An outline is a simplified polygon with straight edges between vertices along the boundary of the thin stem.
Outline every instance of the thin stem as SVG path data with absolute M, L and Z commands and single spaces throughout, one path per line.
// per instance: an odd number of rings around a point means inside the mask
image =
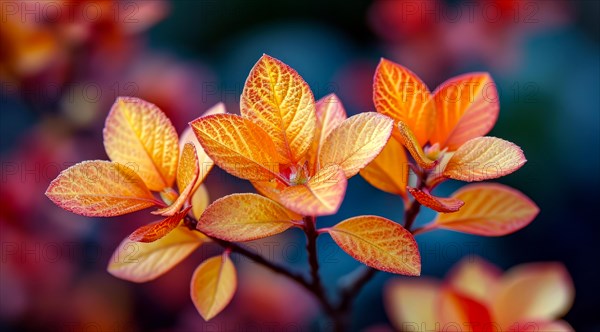
M 421 205 L 417 200 L 413 200 L 408 208 L 405 212 L 405 224 L 404 228 L 410 231 L 415 220 L 420 210 L 421 206 Z

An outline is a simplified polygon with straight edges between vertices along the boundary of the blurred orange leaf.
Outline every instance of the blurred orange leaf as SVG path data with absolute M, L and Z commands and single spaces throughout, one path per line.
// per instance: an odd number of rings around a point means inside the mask
M 316 126 L 315 105 L 314 98 L 309 86 L 296 71 L 279 60 L 264 54 L 252 69 L 246 82 L 242 93 L 240 106 L 242 116 L 253 121 L 265 130 L 272 139 L 280 155 L 293 163 L 300 161 L 308 151 L 312 143 Z
M 530 223 L 539 212 L 539 208 L 526 196 L 517 190 L 501 184 L 483 183 L 466 185 L 451 196 L 464 202 L 464 206 L 457 212 L 438 215 L 434 225 L 438 227 L 484 236 L 501 236 L 517 231 Z
M 527 161 L 521 149 L 517 145 L 502 139 L 494 137 L 479 137 L 470 140 L 461 146 L 452 156 L 443 172 L 444 176 L 454 179 L 471 182 L 497 178 L 512 173 L 521 167 Z
M 407 158 L 403 146 L 394 138 L 390 138 L 388 142 L 381 152 L 373 161 L 360 171 L 360 175 L 368 182 L 375 187 L 386 192 L 399 195 L 406 198 L 406 187 L 408 183 L 409 167 Z
M 326 139 L 334 129 L 340 126 L 347 118 L 346 112 L 341 101 L 336 95 L 332 93 L 320 99 L 316 104 L 316 113 L 317 119 L 315 131 L 315 138 L 313 141 L 309 155 L 309 165 L 311 170 L 313 171 L 320 168 L 318 164 L 318 157 L 321 149 Z
M 375 72 L 373 91 L 373 98 L 376 109 L 379 113 L 390 116 L 395 122 L 402 121 L 406 123 L 414 133 L 419 146 L 424 146 L 431 135 L 434 126 L 435 108 L 430 91 L 417 75 L 408 69 L 398 64 L 382 58 Z M 394 130 L 394 135 L 396 136 L 400 133 Z
M 440 144 L 441 148 L 449 147 L 449 151 L 453 151 L 472 138 L 483 136 L 491 130 L 497 119 L 499 111 L 498 95 L 495 84 L 488 73 L 469 73 L 452 78 L 441 84 L 434 93 L 437 114 L 435 128 L 431 137 L 431 142 Z
M 305 183 L 292 186 L 286 188 L 281 192 L 279 197 L 282 204 L 291 210 L 302 215 L 311 216 L 319 216 L 335 214 L 338 210 L 343 200 L 346 191 L 347 181 L 343 171 L 338 165 L 332 165 L 322 169 Z
M 96 160 L 98 161 L 85 161 L 70 167 L 60 173 L 58 177 L 51 182 L 45 194 L 56 204 L 67 211 L 86 216 L 99 216 L 106 217 L 122 215 L 153 206 L 160 202 L 155 199 L 142 180 L 132 169 L 118 163 Z
M 249 120 L 230 114 L 222 114 L 198 118 L 190 123 L 199 141 L 213 161 L 220 167 L 232 175 L 249 180 L 270 180 L 278 176 L 279 164 L 285 162 L 277 152 L 275 146 L 267 133 L 260 127 Z
M 364 112 L 351 117 L 344 121 L 339 127 L 335 128 L 327 138 L 321 150 L 319 157 L 320 164 L 324 167 L 332 165 L 339 165 L 344 171 L 347 178 L 354 176 L 377 156 L 385 146 L 390 137 L 393 125 L 393 121 L 389 117 L 373 112 Z
M 150 190 L 158 191 L 171 186 L 174 180 L 178 161 L 178 137 L 175 129 L 165 114 L 154 105 L 138 98 L 128 97 L 119 97 L 114 104 L 107 118 L 103 132 L 105 150 L 112 161 L 132 166 L 144 181 Z
M 412 234 L 400 225 L 386 218 L 375 216 L 358 216 L 343 221 L 328 230 L 334 241 L 348 254 L 359 261 L 369 266 L 383 271 L 405 275 L 418 276 L 421 271 L 421 261 L 417 245 Z
M 191 206 L 175 214 L 160 221 L 143 226 L 134 231 L 129 237 L 130 241 L 141 242 L 152 242 L 157 240 L 163 237 L 177 227 L 181 221 L 185 216 L 191 208 Z
M 207 321 L 211 319 L 222 311 L 232 299 L 237 287 L 237 282 L 236 269 L 228 255 L 225 252 L 223 255 L 210 258 L 200 264 L 194 272 L 192 277 L 190 291 L 191 299 L 201 316 Z
M 408 190 L 411 194 L 419 203 L 436 211 L 446 213 L 455 212 L 459 210 L 464 204 L 464 202 L 458 199 L 454 198 L 443 198 L 434 196 L 428 192 L 424 190 L 420 190 L 416 188 L 408 187 Z
M 204 233 L 210 236 L 225 240 L 238 242 L 254 240 L 274 235 L 282 232 L 295 225 L 292 221 L 297 220 L 301 220 L 302 217 L 291 212 L 271 199 L 256 194 L 249 193 L 245 194 L 234 194 L 226 196 L 215 201 L 205 210 L 197 224 L 197 228 Z
M 170 270 L 190 254 L 204 242 L 208 241 L 208 238 L 199 232 L 190 230 L 185 226 L 178 226 L 162 238 L 150 243 L 135 242 L 127 238 L 120 244 L 113 254 L 108 266 L 108 272 L 116 277 L 126 280 L 139 283 L 149 281 L 157 278 Z

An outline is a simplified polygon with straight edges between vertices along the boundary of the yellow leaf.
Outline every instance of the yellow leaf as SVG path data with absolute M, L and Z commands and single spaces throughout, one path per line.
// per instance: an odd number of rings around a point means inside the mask
M 416 188 L 408 187 L 408 190 L 415 199 L 421 204 L 438 212 L 449 213 L 458 211 L 465 203 L 455 198 L 446 198 L 438 197 L 434 196 L 426 190 L 420 190 Z
M 207 153 L 216 164 L 229 173 L 240 178 L 254 181 L 269 180 L 279 176 L 279 164 L 286 162 L 276 151 L 275 146 L 266 132 L 257 125 L 246 119 L 232 114 L 224 114 L 198 118 L 190 123 L 199 141 Z
M 223 255 L 210 258 L 197 267 L 193 274 L 190 287 L 190 293 L 192 301 L 200 314 L 206 321 L 210 320 L 224 309 L 232 299 L 237 287 L 237 282 L 236 269 L 228 255 L 225 252 Z
M 431 93 L 427 87 L 418 76 L 408 69 L 398 64 L 382 58 L 376 70 L 373 89 L 373 99 L 377 112 L 391 117 L 395 122 L 400 121 L 405 122 L 414 133 L 420 146 L 424 146 L 431 135 L 435 122 L 435 109 Z M 400 133 L 396 130 L 394 130 L 394 137 Z
M 296 71 L 282 62 L 267 55 L 263 55 L 252 69 L 246 82 L 242 93 L 240 106 L 242 116 L 253 121 L 260 126 L 267 132 L 274 142 L 280 155 L 293 163 L 300 161 L 306 154 L 312 143 L 314 135 L 316 118 L 314 97 L 308 85 Z
M 195 219 L 199 219 L 201 215 L 206 208 L 209 204 L 210 200 L 208 192 L 205 185 L 201 185 L 197 189 L 192 196 L 191 205 L 192 203 L 192 213 Z
M 326 140 L 321 150 L 319 157 L 319 162 L 322 167 L 326 167 L 332 165 L 339 165 L 344 171 L 347 178 L 354 176 L 377 156 L 385 146 L 390 137 L 393 125 L 393 121 L 389 118 L 380 114 L 372 112 L 366 112 L 351 117 L 344 121 L 340 126 L 333 130 Z
M 334 241 L 348 254 L 359 261 L 369 266 L 383 271 L 405 275 L 418 276 L 421 271 L 421 261 L 417 245 L 412 234 L 397 223 L 385 218 L 376 216 L 358 216 L 343 221 L 328 230 Z
M 495 84 L 488 73 L 469 73 L 452 78 L 441 84 L 434 93 L 437 114 L 435 128 L 430 140 L 433 143 L 439 143 L 441 149 L 448 147 L 449 151 L 454 151 L 467 141 L 473 138 L 485 135 L 492 129 L 497 119 L 499 111 L 498 95 Z
M 368 182 L 375 187 L 383 191 L 401 196 L 406 198 L 406 187 L 408 183 L 409 167 L 408 161 L 402 145 L 394 138 L 390 138 L 388 142 L 379 155 L 373 161 L 360 171 L 360 175 Z
M 154 198 L 142 180 L 132 169 L 117 163 L 106 161 L 86 161 L 70 167 L 60 173 L 58 177 L 51 182 L 45 194 L 57 205 L 66 210 L 85 216 L 102 216 L 107 217 L 121 215 L 129 213 L 153 206 L 161 203 Z
M 567 313 L 573 302 L 575 293 L 572 280 L 568 272 L 561 263 L 531 263 L 517 266 L 506 272 L 501 278 L 492 307 L 495 317 L 503 328 L 507 328 L 518 322 L 544 321 L 553 320 Z M 557 329 L 551 329 L 542 331 L 560 331 Z
M 403 146 L 404 145 L 418 165 L 425 169 L 431 169 L 436 166 L 437 163 L 436 160 L 431 160 L 424 152 L 421 146 L 413 134 L 408 125 L 401 121 L 397 122 L 398 133 L 397 137 Z
M 226 196 L 215 201 L 205 210 L 197 224 L 197 229 L 210 236 L 228 241 L 237 242 L 249 241 L 266 237 L 281 233 L 294 225 L 293 220 L 302 220 L 302 217 L 291 212 L 271 199 L 255 194 L 248 193 L 246 194 L 234 194 Z
M 393 326 L 399 331 L 425 331 L 430 330 L 435 331 L 436 324 L 441 324 L 437 308 L 438 306 L 438 298 L 441 291 L 441 284 L 436 280 L 430 279 L 426 277 L 421 277 L 417 279 L 398 279 L 392 280 L 386 285 L 384 293 L 385 307 L 388 316 Z
M 131 97 L 119 97 L 116 101 L 107 117 L 103 133 L 106 152 L 112 161 L 132 166 L 144 181 L 150 190 L 158 191 L 171 186 L 175 178 L 178 159 L 178 137 L 175 129 L 168 118 L 154 105 L 140 99 Z
M 329 94 L 316 102 L 316 113 L 317 119 L 314 139 L 309 154 L 309 162 L 310 170 L 313 172 L 320 168 L 318 164 L 318 157 L 321 149 L 326 139 L 332 131 L 341 125 L 347 118 L 346 112 L 341 101 L 339 99 L 335 94 Z
M 539 212 L 539 208 L 526 196 L 517 190 L 504 185 L 487 183 L 465 185 L 451 196 L 464 202 L 464 206 L 458 212 L 438 215 L 434 225 L 438 227 L 483 236 L 501 236 L 517 231 L 530 223 Z
M 145 225 L 139 228 L 130 235 L 129 238 L 131 241 L 140 242 L 152 242 L 157 240 L 163 237 L 177 227 L 188 212 L 191 207 L 189 207 L 175 214 L 164 219 L 164 220 Z
M 342 169 L 336 165 L 332 165 L 322 169 L 304 184 L 300 184 L 288 187 L 280 193 L 280 201 L 284 206 L 293 211 L 302 215 L 309 216 L 321 216 L 335 214 L 338 210 L 343 200 L 347 184 L 346 178 Z
M 444 176 L 454 179 L 470 182 L 497 178 L 512 173 L 521 167 L 527 161 L 521 149 L 516 145 L 510 142 L 494 137 L 478 137 L 468 141 L 459 148 L 452 156 L 443 172 Z
M 108 266 L 108 272 L 117 277 L 126 280 L 139 283 L 149 281 L 157 278 L 170 270 L 200 246 L 207 238 L 199 232 L 190 230 L 185 226 L 179 226 L 160 239 L 150 243 L 134 242 L 127 238 L 122 242 L 113 254 Z
M 171 216 L 179 212 L 184 205 L 188 201 L 199 175 L 199 169 L 197 155 L 194 145 L 191 143 L 186 143 L 180 158 L 177 175 L 177 180 L 178 188 L 180 191 L 179 195 L 175 201 L 169 206 L 151 213 L 166 216 Z

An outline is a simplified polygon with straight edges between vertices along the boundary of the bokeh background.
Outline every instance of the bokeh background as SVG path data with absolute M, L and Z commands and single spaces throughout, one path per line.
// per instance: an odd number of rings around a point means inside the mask
M 106 159 L 101 134 L 104 119 L 116 95 L 140 96 L 164 109 L 181 133 L 187 123 L 221 100 L 231 112 L 239 112 L 239 96 L 250 68 L 263 52 L 280 59 L 295 68 L 310 84 L 317 99 L 335 91 L 350 114 L 372 110 L 372 77 L 380 56 L 400 63 L 414 70 L 432 89 L 451 76 L 471 71 L 489 71 L 498 85 L 501 108 L 498 123 L 491 133 L 521 145 L 529 161 L 521 170 L 500 180 L 528 194 L 542 208 L 539 217 L 527 228 L 502 238 L 482 238 L 442 230 L 419 236 L 424 275 L 441 277 L 463 256 L 478 254 L 505 269 L 522 262 L 557 261 L 564 263 L 575 280 L 576 303 L 565 318 L 578 331 L 598 331 L 600 227 L 598 222 L 600 93 L 600 7 L 597 1 L 453 1 L 431 0 L 325 1 L 207 0 L 185 1 L 3 1 L 1 5 L 0 56 L 1 91 L 0 152 L 2 168 L 0 210 L 1 267 L 0 274 L 0 331 L 303 331 L 328 328 L 314 300 L 284 279 L 237 257 L 235 261 L 240 268 L 240 287 L 231 305 L 211 323 L 204 323 L 189 300 L 189 278 L 202 257 L 217 251 L 208 245 L 165 276 L 145 284 L 133 284 L 113 278 L 105 270 L 112 251 L 135 228 L 152 220 L 147 213 L 109 219 L 80 217 L 57 208 L 43 194 L 48 184 L 62 169 L 85 159 Z M 359 214 L 378 214 L 398 221 L 402 220 L 402 199 L 378 191 L 358 176 L 350 180 L 346 200 L 338 214 L 318 220 L 323 227 Z M 360 293 L 352 319 L 356 330 L 388 325 L 382 298 L 383 286 L 392 275 L 381 273 Z M 266 256 L 299 269 L 306 268 L 302 233 L 291 231 L 250 245 Z M 322 272 L 330 289 L 339 277 L 359 266 L 327 237 L 320 238 Z M 232 192 L 253 192 L 251 186 L 216 169 L 207 181 L 212 200 Z M 437 189 L 440 195 L 449 194 L 461 184 L 449 182 Z M 424 223 L 435 215 L 425 210 L 417 222 Z

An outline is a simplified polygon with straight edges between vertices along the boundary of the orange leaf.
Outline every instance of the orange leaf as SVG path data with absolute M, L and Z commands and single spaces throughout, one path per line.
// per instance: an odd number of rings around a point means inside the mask
M 277 179 L 270 181 L 255 181 L 251 183 L 255 188 L 258 193 L 271 199 L 275 201 L 280 202 L 280 197 L 281 193 L 284 189 L 288 187 L 288 185 Z
M 359 261 L 369 266 L 383 271 L 405 275 L 418 276 L 421 271 L 421 261 L 417 245 L 411 233 L 398 224 L 386 218 L 375 216 L 358 216 L 343 221 L 328 230 L 334 241 L 348 254 Z
M 131 97 L 119 97 L 114 104 L 106 120 L 103 133 L 106 152 L 112 161 L 132 166 L 144 181 L 150 190 L 158 191 L 171 186 L 175 178 L 178 159 L 178 137 L 175 129 L 168 118 L 154 105 L 140 99 Z
M 486 305 L 448 287 L 444 287 L 440 293 L 438 306 L 441 320 L 445 326 L 470 327 L 474 329 L 468 331 L 494 331 L 497 324 L 493 319 Z
M 277 154 L 275 146 L 268 134 L 257 125 L 246 119 L 232 114 L 223 114 L 199 118 L 190 123 L 199 141 L 207 153 L 217 165 L 232 175 L 249 180 L 270 180 L 278 176 L 279 164 L 286 162 Z
M 471 73 L 452 78 L 441 84 L 434 93 L 437 114 L 435 128 L 430 140 L 433 143 L 439 143 L 442 149 L 448 147 L 450 151 L 454 151 L 467 141 L 473 138 L 485 135 L 492 129 L 497 119 L 499 111 L 498 95 L 495 84 L 488 73 Z
M 191 206 L 161 221 L 142 226 L 133 232 L 129 237 L 130 240 L 136 242 L 152 242 L 157 240 L 163 237 L 176 228 L 191 208 Z
M 185 226 L 179 226 L 160 239 L 150 243 L 134 242 L 127 238 L 123 241 L 115 251 L 108 266 L 108 272 L 117 277 L 126 280 L 139 283 L 149 281 L 157 278 L 170 270 L 190 254 L 203 243 L 209 240 L 199 232 L 190 230 Z
M 482 236 L 499 236 L 509 234 L 518 230 L 529 224 L 539 212 L 539 208 L 527 197 L 517 190 L 501 184 L 483 183 L 467 185 L 455 192 L 451 197 L 464 201 L 465 205 L 458 212 L 446 214 L 440 214 L 434 223 L 437 227 L 449 229 Z
M 338 210 L 343 200 L 347 184 L 347 180 L 342 169 L 336 165 L 332 165 L 322 169 L 310 179 L 307 183 L 291 186 L 283 190 L 280 194 L 280 202 L 289 209 L 302 215 L 311 216 L 321 216 L 335 214 Z
M 347 178 L 354 176 L 377 156 L 385 146 L 390 137 L 393 125 L 393 121 L 389 118 L 380 114 L 372 112 L 365 112 L 351 117 L 344 121 L 340 126 L 333 130 L 326 140 L 320 152 L 319 159 L 321 166 L 326 167 L 332 165 L 339 165 L 344 171 Z
M 397 123 L 398 133 L 397 137 L 403 146 L 404 145 L 418 165 L 425 169 L 431 169 L 437 165 L 437 160 L 431 160 L 424 152 L 421 146 L 414 135 L 411 130 L 406 123 L 400 121 Z
M 461 146 L 452 156 L 443 172 L 444 176 L 458 180 L 470 182 L 497 178 L 512 173 L 521 167 L 527 161 L 521 149 L 516 145 L 510 142 L 494 137 L 479 137 L 470 140 Z
M 209 204 L 210 200 L 208 192 L 205 185 L 201 185 L 194 193 L 191 200 L 192 208 L 192 213 L 195 219 L 199 219 L 204 210 L 206 209 Z
M 383 293 L 385 300 L 385 309 L 390 320 L 397 331 L 436 331 L 436 325 L 441 324 L 438 312 L 438 300 L 441 286 L 438 281 L 427 277 L 421 277 L 414 279 L 396 279 L 392 280 L 387 284 Z
M 346 112 L 342 103 L 336 95 L 332 93 L 320 99 L 316 104 L 316 112 L 317 120 L 316 124 L 315 135 L 309 155 L 309 163 L 311 171 L 314 171 L 320 168 L 318 164 L 318 157 L 321 149 L 326 139 L 332 131 L 341 125 L 347 118 Z
M 407 158 L 402 145 L 394 138 L 390 138 L 388 142 L 379 155 L 373 161 L 360 171 L 360 175 L 368 182 L 375 187 L 386 192 L 399 195 L 406 198 L 406 187 L 408 183 L 409 167 Z
M 223 255 L 210 258 L 206 260 L 196 268 L 191 279 L 190 292 L 191 298 L 194 305 L 202 317 L 207 321 L 211 319 L 222 311 L 232 299 L 237 287 L 237 282 L 236 269 L 228 255 L 225 252 Z
M 219 199 L 212 203 L 203 213 L 197 225 L 197 229 L 210 236 L 228 241 L 237 242 L 249 241 L 266 237 L 281 233 L 294 225 L 293 220 L 301 220 L 301 216 L 296 215 L 271 199 L 255 194 L 248 193 L 246 194 L 232 194 Z
M 411 129 L 414 132 L 419 145 L 423 147 L 431 135 L 435 122 L 435 109 L 430 91 L 420 78 L 408 69 L 398 64 L 382 58 L 378 66 L 374 77 L 373 96 L 374 103 L 378 113 L 390 116 L 395 122 L 400 121 L 405 122 Z M 394 131 L 395 136 L 399 134 L 395 129 Z
M 477 256 L 468 256 L 455 265 L 448 274 L 447 279 L 447 284 L 458 292 L 485 304 L 489 304 L 493 301 L 493 297 L 489 294 L 495 294 L 496 288 L 502 274 L 502 271 L 497 267 Z
M 574 296 L 573 282 L 568 272 L 561 263 L 531 263 L 516 266 L 505 273 L 500 281 L 493 306 L 493 311 L 500 324 L 507 328 L 517 322 L 527 322 L 547 320 L 552 320 L 566 314 L 573 302 Z
M 85 216 L 101 216 L 106 217 L 122 215 L 150 207 L 160 202 L 154 198 L 142 180 L 132 169 L 117 163 L 106 161 L 86 161 L 70 167 L 60 173 L 58 177 L 51 182 L 45 194 L 57 205 L 66 210 Z
M 263 55 L 255 65 L 249 74 L 242 93 L 240 106 L 242 116 L 253 121 L 264 129 L 272 139 L 280 155 L 293 163 L 300 161 L 308 151 L 313 141 L 316 123 L 314 97 L 308 85 L 296 71 L 282 62 L 267 55 Z
M 458 199 L 454 198 L 442 198 L 431 195 L 428 191 L 424 190 L 420 190 L 416 188 L 408 187 L 408 190 L 411 194 L 419 203 L 436 211 L 446 213 L 455 212 L 459 210 L 464 204 L 464 202 Z
M 151 213 L 166 216 L 170 216 L 175 214 L 181 210 L 181 209 L 188 200 L 191 194 L 199 175 L 199 169 L 197 155 L 194 145 L 191 143 L 186 143 L 180 158 L 177 175 L 177 182 L 180 193 L 176 200 L 169 206 Z

